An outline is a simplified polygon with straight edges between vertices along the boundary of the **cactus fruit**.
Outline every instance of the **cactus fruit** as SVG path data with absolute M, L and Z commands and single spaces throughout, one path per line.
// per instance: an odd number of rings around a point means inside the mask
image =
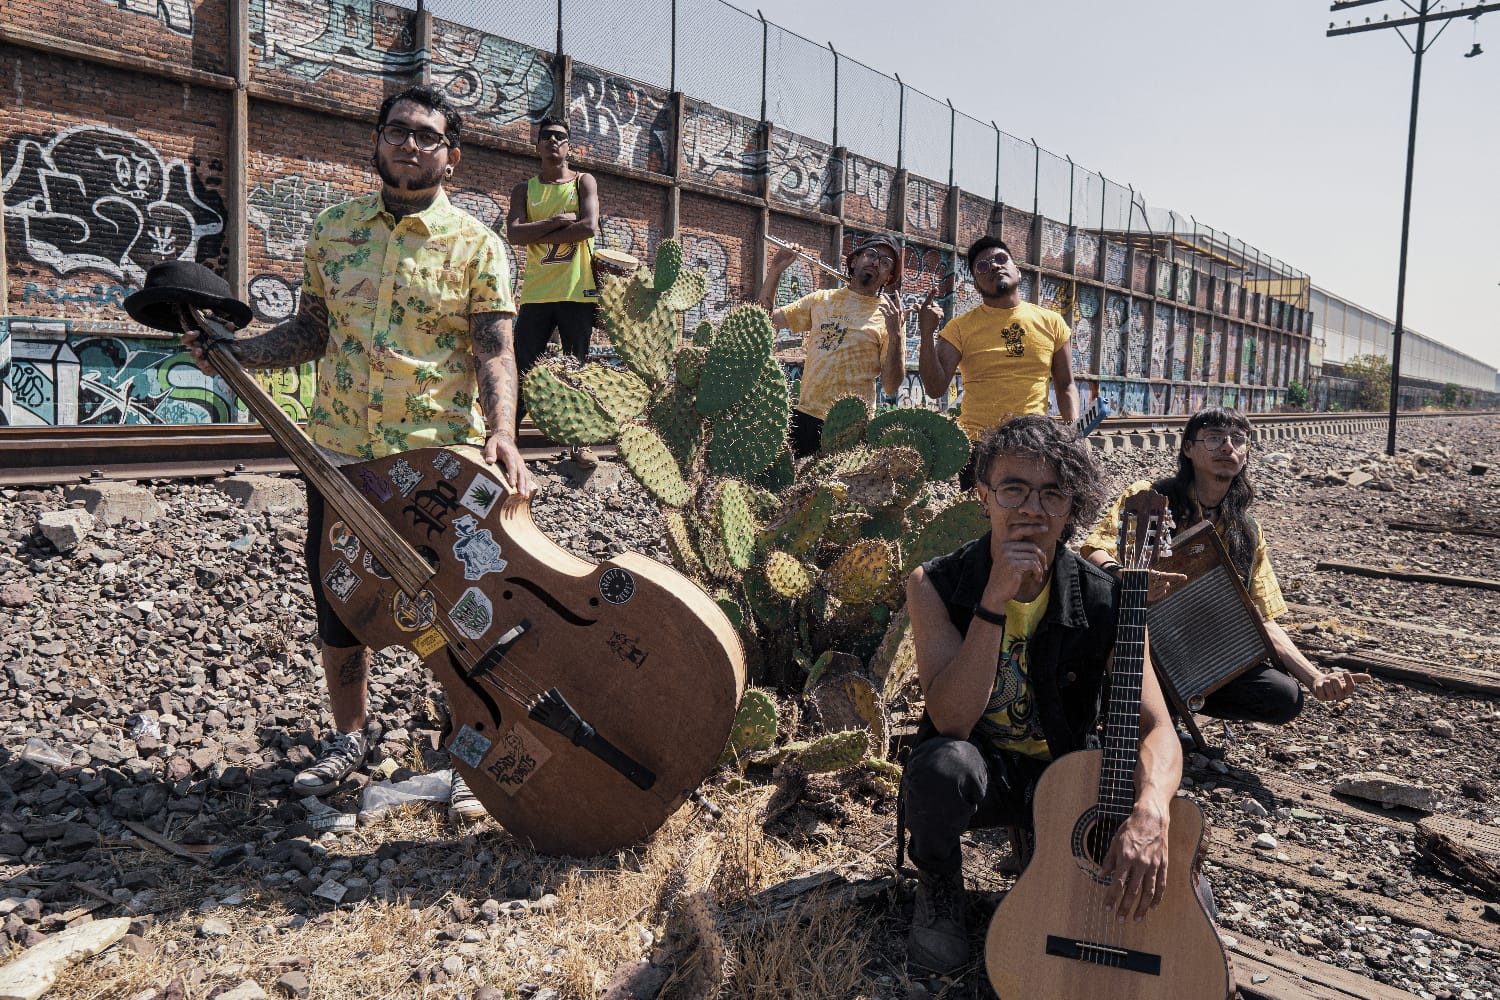
M 619 454 L 634 476 L 660 503 L 670 507 L 681 507 L 691 499 L 692 493 L 668 447 L 660 435 L 646 427 L 638 425 L 630 425 L 621 429 L 618 439 Z
M 894 408 L 883 412 L 870 421 L 866 430 L 866 440 L 873 445 L 879 445 L 886 430 L 895 427 L 904 427 L 918 431 L 928 439 L 930 448 L 922 453 L 929 480 L 943 480 L 955 475 L 967 464 L 970 451 L 969 439 L 953 420 L 935 411 L 918 408 Z
M 667 240 L 660 244 L 657 251 L 654 278 L 654 289 L 658 294 L 666 292 L 678 279 L 683 264 L 683 252 L 680 244 L 672 240 Z
M 820 450 L 823 454 L 833 454 L 857 445 L 863 438 L 869 419 L 869 406 L 863 399 L 855 396 L 846 396 L 835 401 L 825 417 L 821 433 Z
M 645 408 L 650 395 L 650 390 L 646 383 L 630 371 L 613 368 L 600 364 L 588 364 L 571 373 L 573 380 L 591 393 L 600 407 L 619 423 L 625 423 L 639 416 Z
M 556 443 L 575 447 L 604 443 L 618 434 L 618 421 L 587 391 L 569 384 L 563 380 L 569 376 L 565 364 L 550 361 L 534 366 L 523 381 L 523 389 L 528 409 L 539 429 Z
M 991 526 L 980 502 L 971 498 L 953 504 L 939 512 L 924 526 L 906 550 L 903 571 L 908 573 L 927 560 L 954 550 L 966 542 L 982 535 Z
M 700 413 L 710 416 L 734 407 L 747 395 L 766 370 L 767 363 L 776 364 L 769 354 L 775 334 L 768 314 L 758 306 L 744 305 L 732 310 L 721 324 L 706 357 L 696 405 Z M 782 375 L 783 397 L 785 399 L 785 379 Z
M 779 364 L 767 355 L 759 376 L 738 405 L 711 418 L 707 458 L 708 468 L 716 474 L 751 480 L 774 462 L 785 445 L 789 414 L 789 406 L 786 380 Z M 704 384 L 700 382 L 699 395 L 700 412 Z
M 892 582 L 896 569 L 894 555 L 890 544 L 882 540 L 866 539 L 855 543 L 841 553 L 825 572 L 822 579 L 829 594 L 844 604 L 871 602 L 880 596 Z
M 763 571 L 771 590 L 782 597 L 793 600 L 803 597 L 811 590 L 813 581 L 803 564 L 793 556 L 781 551 L 773 550 L 767 555 Z
M 774 744 L 778 731 L 778 715 L 776 702 L 770 693 L 762 689 L 752 687 L 746 689 L 739 705 L 730 735 L 730 747 L 738 754 L 769 750 Z

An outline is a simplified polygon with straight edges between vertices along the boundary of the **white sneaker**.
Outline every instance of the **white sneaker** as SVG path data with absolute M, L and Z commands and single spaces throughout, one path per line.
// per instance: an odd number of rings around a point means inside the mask
M 365 759 L 367 749 L 363 732 L 336 734 L 328 745 L 328 749 L 315 762 L 312 766 L 300 772 L 293 781 L 293 788 L 302 795 L 321 796 L 333 791 L 343 783 Z

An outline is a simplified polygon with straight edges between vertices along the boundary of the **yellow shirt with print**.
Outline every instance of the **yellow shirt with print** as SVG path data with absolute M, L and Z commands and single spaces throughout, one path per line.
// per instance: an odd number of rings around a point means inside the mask
M 1009 751 L 1044 760 L 1052 758 L 1037 710 L 1034 687 L 1029 676 L 1029 645 L 1049 605 L 1051 589 L 1050 585 L 1032 602 L 1009 601 L 1005 608 L 1005 632 L 993 687 L 984 711 L 974 730 L 974 735 L 995 749 Z
M 328 308 L 329 350 L 317 363 L 315 400 L 309 411 L 308 432 L 315 444 L 339 453 L 369 459 L 425 447 L 464 443 L 482 445 L 485 438 L 469 331 L 470 315 L 482 313 L 514 313 L 509 260 L 499 236 L 477 219 L 452 205 L 441 190 L 431 206 L 397 221 L 385 208 L 379 192 L 331 207 L 318 215 L 304 257 L 303 293 L 322 297 Z
M 875 405 L 875 385 L 881 374 L 887 343 L 886 320 L 881 313 L 881 297 L 862 295 L 847 288 L 815 291 L 781 308 L 788 327 L 795 333 L 805 334 L 805 359 L 796 409 L 818 419 L 824 419 L 833 403 L 842 396 L 855 395 Z
M 1251 600 L 1265 621 L 1277 618 L 1286 612 L 1287 606 L 1270 562 L 1263 531 L 1257 530 L 1257 543 L 1252 561 L 1248 591 Z M 1080 555 L 1086 559 L 1094 551 L 1105 551 L 1112 559 L 1118 559 L 1118 544 L 1120 509 L 1125 500 L 1137 493 L 1151 489 L 1151 483 L 1143 480 L 1131 484 L 1105 513 L 1093 530 L 1080 546 Z M 1194 524 L 1203 519 L 1202 507 L 1194 501 Z M 1215 530 L 1223 539 L 1225 528 L 1223 524 L 1215 524 Z M 1189 525 L 1176 526 L 1176 533 L 1184 532 Z
M 996 308 L 983 304 L 950 320 L 938 335 L 962 352 L 958 368 L 964 389 L 958 423 L 973 441 L 979 439 L 985 431 L 1011 417 L 1029 413 L 1046 414 L 1048 407 L 1048 389 L 1054 355 L 1069 339 L 1072 333 L 1060 313 L 1024 301 L 1013 308 Z

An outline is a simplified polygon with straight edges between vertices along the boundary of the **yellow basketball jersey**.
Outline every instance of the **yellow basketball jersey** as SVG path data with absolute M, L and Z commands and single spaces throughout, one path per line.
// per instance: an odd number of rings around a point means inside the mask
M 592 302 L 597 295 L 592 266 L 593 238 L 579 243 L 541 243 L 528 245 L 523 284 L 519 300 L 520 304 L 571 301 Z M 533 222 L 549 218 L 562 212 L 579 212 L 578 173 L 571 181 L 555 184 L 543 183 L 538 176 L 531 177 L 527 184 L 527 221 Z

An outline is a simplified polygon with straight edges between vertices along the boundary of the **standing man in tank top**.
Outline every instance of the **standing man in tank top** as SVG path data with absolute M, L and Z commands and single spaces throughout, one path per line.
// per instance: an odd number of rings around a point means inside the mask
M 508 239 L 525 247 L 525 269 L 515 328 L 516 361 L 521 378 L 537 362 L 555 328 L 565 352 L 583 361 L 587 358 L 595 318 L 597 294 L 592 263 L 594 238 L 599 234 L 599 208 L 596 181 L 590 174 L 575 171 L 568 165 L 569 133 L 566 122 L 549 116 L 540 120 L 535 148 L 542 165 L 539 173 L 512 189 L 507 219 Z M 587 448 L 574 451 L 574 459 L 590 462 L 594 458 Z M 518 421 L 524 414 L 524 398 L 517 412 Z

